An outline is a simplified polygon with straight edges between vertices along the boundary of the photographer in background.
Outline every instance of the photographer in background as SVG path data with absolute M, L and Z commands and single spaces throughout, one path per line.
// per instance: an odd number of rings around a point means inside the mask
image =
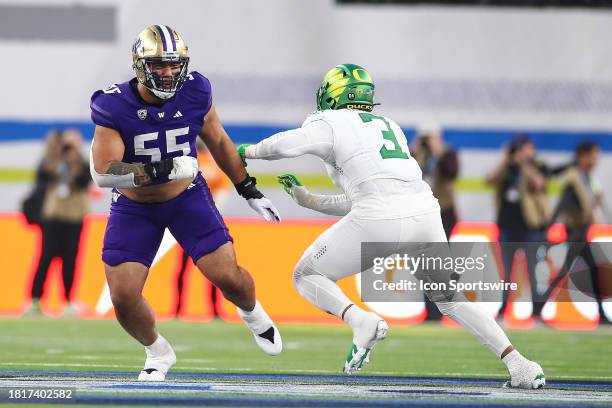
M 587 141 L 579 143 L 576 148 L 575 161 L 561 176 L 560 180 L 562 188 L 562 192 L 558 207 L 553 218 L 560 214 L 564 217 L 569 242 L 586 242 L 589 227 L 596 222 L 597 214 L 596 210 L 602 206 L 603 200 L 603 193 L 601 185 L 593 176 L 593 171 L 599 161 L 600 151 L 596 143 Z
M 457 222 L 456 202 L 454 183 L 458 176 L 459 170 L 458 156 L 455 150 L 443 142 L 440 128 L 433 125 L 425 125 L 418 128 L 412 148 L 413 155 L 420 167 L 423 173 L 423 178 L 430 186 L 434 195 L 438 200 L 441 208 L 441 214 L 443 225 L 447 238 L 449 238 L 452 231 Z
M 598 218 L 607 216 L 601 184 L 593 177 L 593 171 L 598 163 L 600 155 L 600 148 L 595 142 L 585 141 L 578 144 L 576 148 L 575 161 L 562 174 L 560 180 L 562 190 L 561 197 L 551 221 L 552 224 L 560 214 L 564 220 L 567 234 L 568 251 L 560 273 L 551 286 L 551 290 L 574 266 L 576 259 L 581 258 L 588 269 L 588 278 L 578 270 L 573 276 L 577 287 L 582 288 L 590 285 L 590 289 L 583 289 L 592 296 L 597 303 L 600 317 L 600 323 L 610 323 L 605 314 L 602 305 L 604 295 L 601 290 L 602 286 L 599 277 L 597 264 L 590 247 L 587 235 L 592 224 L 610 220 L 599 220 Z
M 545 241 L 545 229 L 548 224 L 549 216 L 549 205 L 546 190 L 546 177 L 548 173 L 547 166 L 535 159 L 535 146 L 530 138 L 524 134 L 519 134 L 514 137 L 505 151 L 503 159 L 486 177 L 486 182 L 494 187 L 497 207 L 497 222 L 499 229 L 499 241 L 502 245 L 505 275 L 504 280 L 509 282 L 513 261 L 516 251 L 523 250 L 527 258 L 528 273 L 530 281 L 533 306 L 533 316 L 539 316 L 543 304 L 539 301 L 535 273 L 535 268 L 537 261 L 537 243 Z M 508 293 L 504 292 L 499 315 L 503 316 L 508 301 Z M 504 243 L 531 243 L 525 246 L 515 245 L 509 245 L 503 246 Z
M 74 277 L 75 265 L 83 223 L 83 219 L 89 209 L 89 198 L 87 189 L 91 181 L 88 163 L 80 151 L 82 144 L 82 136 L 78 130 L 69 129 L 57 136 L 48 146 L 47 153 L 38 169 L 38 178 L 46 182 L 46 191 L 42 207 L 41 227 L 42 235 L 42 247 L 31 291 L 32 303 L 26 313 L 30 315 L 42 315 L 39 302 L 43 294 L 44 286 L 51 261 L 56 257 L 60 257 L 62 261 L 62 272 L 66 305 L 66 313 L 75 315 L 77 312 L 71 302 L 71 293 Z

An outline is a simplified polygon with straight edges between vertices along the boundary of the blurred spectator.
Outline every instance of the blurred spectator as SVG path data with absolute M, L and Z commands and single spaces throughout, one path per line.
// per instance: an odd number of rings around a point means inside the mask
M 597 302 L 600 316 L 602 322 L 609 322 L 602 308 L 602 295 L 596 262 L 587 240 L 587 236 L 590 226 L 599 221 L 597 209 L 604 209 L 604 200 L 601 184 L 593 177 L 593 171 L 599 160 L 600 151 L 597 143 L 585 141 L 579 144 L 576 149 L 575 162 L 561 175 L 561 183 L 562 191 L 559 203 L 552 218 L 553 223 L 560 214 L 564 219 L 567 234 L 568 250 L 560 275 L 556 280 L 557 281 L 568 273 L 577 258 L 581 258 L 588 268 L 591 288 L 593 296 Z M 553 283 L 551 289 L 557 284 Z
M 503 247 L 503 254 L 505 275 L 504 280 L 509 282 L 513 262 L 516 251 L 521 250 L 526 254 L 531 290 L 534 316 L 539 316 L 542 304 L 539 300 L 535 272 L 537 258 L 538 242 L 545 241 L 545 230 L 550 216 L 548 198 L 546 191 L 546 177 L 549 171 L 547 167 L 535 158 L 535 147 L 532 141 L 527 135 L 519 134 L 514 137 L 505 151 L 503 159 L 486 177 L 487 184 L 494 185 L 497 209 L 497 222 L 499 229 L 499 240 Z M 507 303 L 508 293 L 504 292 L 499 315 L 503 316 Z M 530 243 L 526 245 L 507 244 L 509 243 Z
M 70 129 L 65 131 L 60 135 L 55 135 L 47 141 L 47 152 L 38 169 L 38 179 L 43 180 L 47 187 L 42 208 L 41 224 L 42 236 L 42 247 L 31 291 L 32 303 L 27 313 L 32 315 L 41 314 L 39 301 L 43 295 L 44 286 L 51 261 L 56 257 L 60 257 L 62 261 L 62 272 L 66 305 L 66 313 L 73 314 L 77 312 L 71 302 L 71 293 L 74 277 L 75 265 L 83 223 L 83 219 L 89 209 L 89 198 L 87 188 L 90 182 L 90 176 L 88 163 L 80 151 L 82 144 L 82 137 L 79 131 Z
M 216 164 L 212 156 L 199 137 L 196 141 L 196 146 L 198 153 L 198 159 L 199 167 L 204 177 L 214 199 L 218 206 L 227 196 L 231 185 L 230 181 Z M 177 319 L 180 315 L 183 304 L 183 293 L 184 279 L 187 269 L 189 257 L 185 251 L 181 248 L 181 263 L 178 270 L 176 284 L 177 301 L 174 314 Z M 219 289 L 215 286 L 211 284 L 211 289 L 209 302 L 214 318 L 220 317 L 217 305 L 217 301 L 219 297 Z
M 34 187 L 31 192 L 22 203 L 22 211 L 28 223 L 34 225 L 40 226 L 42 221 L 42 210 L 49 180 L 48 173 L 45 171 L 44 158 L 43 161 L 36 170 Z M 51 157 L 58 155 L 61 147 L 61 133 L 57 130 L 52 130 L 46 134 L 45 143 L 45 150 L 43 154 L 43 158 Z
M 441 131 L 437 126 L 431 125 L 420 126 L 417 132 L 412 149 L 414 157 L 423 171 L 423 178 L 431 186 L 434 196 L 438 199 L 441 209 L 441 216 L 444 229 L 448 239 L 452 231 L 457 222 L 456 202 L 454 183 L 458 176 L 459 170 L 459 165 L 457 153 L 454 149 L 444 143 L 442 138 Z

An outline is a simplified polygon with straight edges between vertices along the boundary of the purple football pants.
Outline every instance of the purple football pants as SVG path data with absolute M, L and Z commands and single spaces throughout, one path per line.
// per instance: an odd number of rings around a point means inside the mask
M 104 238 L 102 258 L 106 264 L 113 266 L 126 262 L 138 262 L 150 267 L 161 242 L 165 227 L 169 230 L 186 252 L 195 262 L 202 256 L 212 252 L 227 242 L 234 242 L 214 202 L 211 193 L 202 175 L 198 174 L 193 183 L 183 192 L 173 199 L 159 203 L 146 204 L 134 202 L 113 189 L 113 200 Z

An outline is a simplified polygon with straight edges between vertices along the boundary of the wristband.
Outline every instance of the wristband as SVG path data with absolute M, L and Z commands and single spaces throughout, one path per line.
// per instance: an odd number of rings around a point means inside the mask
M 234 185 L 239 195 L 246 199 L 259 199 L 265 196 L 257 189 L 256 184 L 256 178 L 251 176 L 247 174 L 247 177 L 241 182 Z

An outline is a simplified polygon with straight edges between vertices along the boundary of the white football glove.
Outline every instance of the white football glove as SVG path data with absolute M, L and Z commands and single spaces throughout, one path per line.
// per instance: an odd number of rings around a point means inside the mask
M 269 199 L 268 199 L 256 188 L 256 179 L 247 174 L 247 177 L 242 182 L 234 184 L 239 195 L 246 199 L 250 207 L 259 214 L 267 221 L 273 221 L 280 222 L 281 220 L 279 212 Z
M 193 179 L 197 175 L 199 171 L 198 162 L 196 158 L 189 156 L 182 156 L 173 158 L 173 167 L 168 176 L 168 178 L 172 180 L 189 179 Z
M 281 220 L 280 213 L 268 198 L 264 197 L 260 198 L 255 198 L 247 199 L 247 202 L 252 209 L 258 213 L 267 221 L 273 221 L 280 222 Z

